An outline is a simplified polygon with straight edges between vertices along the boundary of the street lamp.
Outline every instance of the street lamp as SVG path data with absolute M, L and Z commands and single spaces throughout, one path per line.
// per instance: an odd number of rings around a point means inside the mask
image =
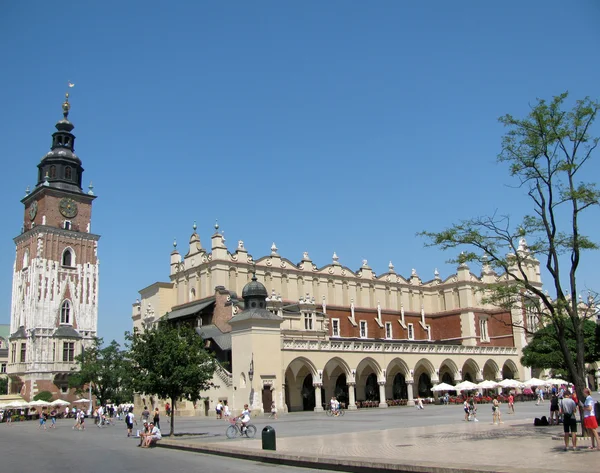
M 254 374 L 254 370 L 253 353 L 252 356 L 251 361 L 248 373 L 248 376 L 251 383 L 253 380 Z

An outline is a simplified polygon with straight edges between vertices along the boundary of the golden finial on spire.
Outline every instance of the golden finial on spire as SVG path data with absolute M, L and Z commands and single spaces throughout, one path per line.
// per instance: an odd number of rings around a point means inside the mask
M 69 98 L 69 94 L 67 91 L 65 94 L 65 100 L 62 105 L 64 119 L 67 119 L 70 108 Z M 75 84 L 68 81 L 68 88 L 72 88 Z

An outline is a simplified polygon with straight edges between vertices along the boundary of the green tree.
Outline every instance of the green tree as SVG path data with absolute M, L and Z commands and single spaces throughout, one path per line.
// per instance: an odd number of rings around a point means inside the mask
M 523 350 L 523 355 L 520 362 L 525 366 L 541 369 L 551 369 L 555 375 L 565 376 L 572 382 L 570 378 L 564 356 L 562 355 L 555 326 L 552 323 L 535 332 L 528 344 Z M 584 363 L 593 363 L 600 360 L 600 353 L 598 349 L 597 333 L 599 328 L 598 324 L 590 320 L 584 320 L 582 329 L 586 348 L 584 355 Z M 565 325 L 566 344 L 573 357 L 576 357 L 576 342 L 572 326 L 568 320 Z
M 159 322 L 159 324 L 140 332 L 132 333 L 126 333 L 126 337 L 130 344 L 130 355 L 134 368 L 131 372 L 131 381 L 135 391 L 150 394 L 155 394 L 164 399 L 170 400 L 174 412 L 178 400 L 185 399 L 195 402 L 201 399 L 201 391 L 205 391 L 213 386 L 211 380 L 214 372 L 217 368 L 217 362 L 213 355 L 205 350 L 203 339 L 191 328 L 184 325 L 174 326 L 166 322 Z M 169 436 L 174 435 L 174 415 L 171 415 L 170 430 Z
M 595 292 L 584 301 L 579 299 L 578 274 L 583 251 L 599 248 L 581 231 L 582 219 L 587 211 L 598 206 L 600 195 L 594 183 L 583 181 L 588 163 L 599 141 L 589 133 L 597 115 L 599 103 L 587 98 L 576 102 L 569 111 L 564 109 L 567 92 L 548 101 L 539 99 L 525 119 L 519 119 L 507 114 L 499 119 L 508 129 L 502 140 L 502 150 L 498 157 L 498 161 L 509 165 L 510 175 L 518 181 L 518 188 L 526 190 L 531 210 L 515 225 L 508 215 L 495 214 L 461 221 L 440 232 L 421 232 L 427 239 L 427 245 L 447 249 L 465 249 L 455 260 L 460 263 L 477 262 L 483 266 L 507 274 L 508 280 L 488 286 L 484 300 L 507 309 L 524 309 L 538 318 L 535 328 L 551 324 L 568 373 L 576 387 L 578 398 L 583 399 L 586 347 L 583 327 L 586 319 L 594 317 L 596 310 Z M 531 277 L 530 269 L 534 258 L 544 265 L 549 275 L 553 296 L 544 291 Z M 567 331 L 571 331 L 575 350 L 569 349 Z M 527 327 L 525 321 L 515 321 L 522 326 Z M 530 245 L 525 245 L 524 237 Z
M 49 402 L 52 400 L 53 394 L 49 391 L 42 391 L 40 392 L 34 396 L 33 400 L 35 401 L 39 400 Z
M 71 387 L 75 387 L 79 393 L 84 393 L 91 383 L 93 394 L 102 405 L 109 400 L 118 404 L 131 401 L 133 393 L 127 380 L 131 365 L 127 357 L 127 353 L 121 349 L 119 344 L 113 340 L 107 347 L 102 347 L 103 342 L 102 338 L 96 338 L 92 346 L 86 349 L 76 357 L 79 367 L 69 376 L 69 383 Z

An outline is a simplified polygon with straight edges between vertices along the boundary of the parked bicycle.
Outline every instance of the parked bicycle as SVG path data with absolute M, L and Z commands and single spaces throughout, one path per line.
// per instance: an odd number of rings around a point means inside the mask
M 245 436 L 248 438 L 254 438 L 256 434 L 257 428 L 252 424 L 248 424 L 244 427 L 238 417 L 230 419 L 230 424 L 226 431 L 226 435 L 230 440 L 239 436 Z

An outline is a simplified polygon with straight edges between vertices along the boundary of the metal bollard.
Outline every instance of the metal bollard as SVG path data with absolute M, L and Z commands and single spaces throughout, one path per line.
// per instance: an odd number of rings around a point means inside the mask
M 262 450 L 271 450 L 276 451 L 276 434 L 274 429 L 270 426 L 266 426 L 262 431 Z

